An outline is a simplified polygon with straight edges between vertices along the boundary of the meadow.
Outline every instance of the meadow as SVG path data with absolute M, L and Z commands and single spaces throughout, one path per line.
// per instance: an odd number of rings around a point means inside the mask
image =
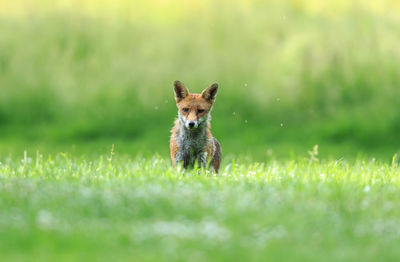
M 267 163 L 233 163 L 225 166 L 219 176 L 200 170 L 185 171 L 173 169 L 167 160 L 157 157 L 151 159 L 118 157 L 110 153 L 95 159 L 74 157 L 63 153 L 50 158 L 39 154 L 18 159 L 6 159 L 0 163 L 0 251 L 3 261 L 231 261 L 397 261 L 399 257 L 400 231 L 399 162 L 396 156 L 391 164 L 374 161 L 358 160 L 352 164 L 345 161 L 318 161 L 316 153 L 302 161 L 271 161 Z
M 234 1 L 156 0 L 145 1 L 63 0 L 0 0 L 0 256 L 2 261 L 69 261 L 73 260 L 120 261 L 260 261 L 266 260 L 299 261 L 398 261 L 400 256 L 399 208 L 400 96 L 400 5 L 393 1 L 241 0 Z M 177 112 L 173 94 L 173 80 L 182 80 L 192 92 L 199 92 L 216 81 L 220 87 L 212 114 L 212 132 L 223 145 L 222 171 L 217 175 L 201 170 L 172 169 L 168 156 L 169 131 Z

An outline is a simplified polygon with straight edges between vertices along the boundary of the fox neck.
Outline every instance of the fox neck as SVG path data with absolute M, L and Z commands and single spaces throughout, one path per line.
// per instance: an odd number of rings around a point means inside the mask
M 179 149 L 177 153 L 175 161 L 177 162 L 182 161 L 185 168 L 189 166 L 193 167 L 196 160 L 197 159 L 205 166 L 204 150 L 206 146 L 207 142 L 207 131 L 209 127 L 209 115 L 199 124 L 197 128 L 190 129 L 185 126 L 184 120 L 181 115 L 179 115 L 177 141 Z

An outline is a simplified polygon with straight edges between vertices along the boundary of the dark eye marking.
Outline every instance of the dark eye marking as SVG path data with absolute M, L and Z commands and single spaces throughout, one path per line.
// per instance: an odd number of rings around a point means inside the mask
M 197 110 L 198 114 L 204 113 L 202 112 L 206 111 L 203 109 L 199 109 Z
M 183 112 L 185 112 L 185 113 L 189 111 L 189 109 L 187 108 L 183 108 Z

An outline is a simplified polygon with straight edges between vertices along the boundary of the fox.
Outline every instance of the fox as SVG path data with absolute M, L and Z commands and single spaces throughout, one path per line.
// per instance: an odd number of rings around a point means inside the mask
M 174 96 L 178 110 L 178 117 L 175 119 L 173 128 L 171 129 L 170 144 L 170 155 L 173 167 L 179 164 L 183 163 L 183 168 L 193 168 L 197 160 L 199 167 L 207 169 L 211 167 L 214 172 L 218 173 L 221 161 L 222 151 L 220 143 L 212 134 L 210 129 L 211 111 L 213 105 L 218 91 L 218 84 L 214 83 L 200 93 L 202 94 L 191 94 L 184 84 L 178 80 L 174 82 Z

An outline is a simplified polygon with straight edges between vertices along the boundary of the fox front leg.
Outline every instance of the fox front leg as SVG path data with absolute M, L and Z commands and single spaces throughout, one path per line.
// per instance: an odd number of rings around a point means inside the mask
M 190 152 L 179 152 L 176 157 L 175 161 L 175 165 L 177 165 L 181 164 L 185 170 L 186 169 L 188 168 L 192 165 L 191 161 Z
M 198 155 L 198 166 L 199 168 L 203 168 L 206 169 L 207 167 L 207 156 L 208 156 L 207 152 L 203 152 Z

